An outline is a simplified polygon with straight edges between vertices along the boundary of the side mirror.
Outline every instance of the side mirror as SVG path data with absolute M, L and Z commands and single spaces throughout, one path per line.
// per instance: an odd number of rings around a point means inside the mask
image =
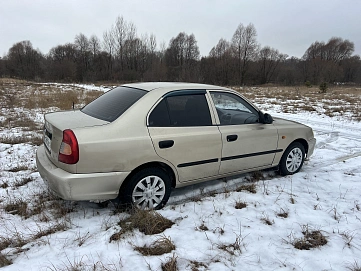
M 260 116 L 260 122 L 266 124 L 272 124 L 274 120 L 273 119 L 271 115 L 267 113 L 263 114 L 260 110 L 259 114 Z
M 274 120 L 273 119 L 271 115 L 267 113 L 265 113 L 264 116 L 264 123 L 267 124 L 272 124 Z

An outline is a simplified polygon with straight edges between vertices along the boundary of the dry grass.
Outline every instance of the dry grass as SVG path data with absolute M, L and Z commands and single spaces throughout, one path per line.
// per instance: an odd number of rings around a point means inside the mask
M 191 271 L 200 271 L 200 269 L 203 270 L 207 270 L 208 266 L 207 264 L 197 261 L 190 261 L 191 267 Z
M 6 236 L 0 236 L 0 251 L 10 247 L 11 248 L 15 248 L 19 249 L 25 245 L 29 242 L 29 240 L 25 238 L 22 234 L 17 231 L 16 227 L 13 228 L 11 234 L 7 234 Z
M 18 187 L 28 184 L 28 183 L 33 181 L 33 178 L 31 177 L 25 177 L 27 178 L 22 178 L 18 181 L 14 183 L 14 187 Z
M 128 218 L 122 220 L 118 223 L 122 228 L 120 231 L 114 234 L 110 237 L 110 241 L 114 241 L 119 240 L 124 233 L 134 231 L 132 230 L 137 229 L 141 232 L 147 235 L 159 234 L 171 227 L 174 223 L 153 210 L 147 211 L 149 210 L 144 210 L 132 209 L 131 214 Z
M 83 91 L 85 90 L 74 86 L 69 89 L 65 90 L 53 85 L 43 85 L 33 89 L 32 94 L 24 105 L 24 107 L 29 109 L 40 108 L 44 109 L 54 107 L 58 108 L 61 110 L 72 110 L 74 105 L 74 109 L 80 108 L 84 105 L 92 101 L 96 98 L 100 96 L 103 92 L 99 91 Z
M 302 238 L 295 239 L 293 243 L 294 247 L 300 250 L 309 250 L 313 248 L 319 247 L 327 244 L 327 240 L 325 236 L 322 234 L 320 230 L 310 230 L 308 226 L 307 225 L 303 227 L 302 235 L 303 233 L 304 237 Z
M 175 246 L 169 237 L 162 236 L 154 242 L 149 246 L 141 246 L 143 247 L 137 246 L 136 245 L 135 250 L 141 253 L 142 255 L 146 256 L 153 255 L 151 256 L 158 255 L 162 255 L 168 253 L 169 253 L 173 250 L 175 250 Z
M 49 228 L 44 230 L 40 230 L 33 235 L 33 239 L 38 239 L 44 236 L 49 236 L 47 235 L 53 234 L 60 231 L 64 231 L 69 228 L 68 227 L 65 222 L 62 222 L 55 225 L 53 225 Z
M 238 209 L 242 209 L 246 207 L 247 207 L 247 203 L 243 201 L 237 201 L 235 205 L 235 208 Z
M 249 182 L 257 182 L 261 180 L 265 180 L 264 175 L 262 171 L 253 171 L 255 172 L 251 172 L 249 176 L 247 178 Z
M 12 264 L 12 261 L 8 259 L 7 258 L 7 257 L 0 252 L 0 268 L 7 266 Z
M 354 263 L 348 265 L 347 268 L 348 270 L 353 271 L 361 271 L 361 265 L 359 265 L 359 264 L 355 259 Z
M 304 86 L 294 87 L 276 87 L 278 86 L 267 87 L 261 86 L 263 87 L 233 88 L 251 100 L 257 103 L 264 104 L 274 104 L 282 106 L 282 112 L 295 114 L 303 111 L 312 112 L 316 112 L 319 114 L 324 114 L 331 117 L 336 116 L 342 116 L 357 121 L 361 121 L 361 111 L 359 110 L 361 103 L 361 88 L 342 86 L 330 86 L 326 93 L 320 93 L 319 87 L 308 87 Z M 319 102 L 321 102 L 325 105 L 321 108 Z
M 274 224 L 274 220 L 271 220 L 268 215 L 263 214 L 263 218 L 262 216 L 261 221 L 262 221 L 267 225 L 272 225 Z
M 196 228 L 199 230 L 203 231 L 207 231 L 210 229 L 205 225 L 204 220 L 201 225 L 198 227 Z
M 11 248 L 14 249 L 14 252 L 17 253 L 24 251 L 23 246 L 31 242 L 35 242 L 39 238 L 53 234 L 59 231 L 63 231 L 69 228 L 65 221 L 61 221 L 51 225 L 47 229 L 43 229 L 39 227 L 38 229 L 26 235 L 26 236 L 18 230 L 15 226 L 6 230 L 6 235 L 0 237 L 0 251 L 1 251 L 7 248 Z
M 250 184 L 244 184 L 240 186 L 237 188 L 236 189 L 237 192 L 246 191 L 247 191 L 254 194 L 257 192 L 256 185 L 257 184 L 254 183 Z
M 177 258 L 178 258 L 174 253 L 173 256 L 168 258 L 168 261 L 164 263 L 163 262 L 161 266 L 162 270 L 163 271 L 178 271 L 177 262 Z
M 0 251 L 4 250 L 5 249 L 10 246 L 11 242 L 12 243 L 10 238 L 5 238 L 7 237 L 0 236 Z
M 22 171 L 29 170 L 28 166 L 24 165 L 18 165 L 8 170 L 10 172 L 17 172 Z
M 21 136 L 12 137 L 8 136 L 4 136 L 0 137 L 0 142 L 4 144 L 9 144 L 13 145 L 16 144 L 29 143 L 34 145 L 39 146 L 43 143 L 42 137 L 39 133 L 37 136 L 29 135 L 24 135 L 24 134 Z
M 351 244 L 353 240 L 356 235 L 356 233 L 355 232 L 347 231 L 343 231 L 345 232 L 341 232 L 340 235 L 344 238 L 345 244 L 347 247 L 351 248 L 352 246 L 352 244 Z
M 278 217 L 287 218 L 289 214 L 288 211 L 285 210 L 281 208 L 281 210 L 277 213 L 276 214 Z
M 22 199 L 17 199 L 14 201 L 9 203 L 4 206 L 4 210 L 9 213 L 14 215 L 18 215 L 24 217 L 28 217 L 28 203 L 26 202 Z
M 4 210 L 9 213 L 13 215 L 18 215 L 26 219 L 27 219 L 35 215 L 40 215 L 39 217 L 40 221 L 47 222 L 53 219 L 65 218 L 67 215 L 75 210 L 76 203 L 74 202 L 60 200 L 51 194 L 52 193 L 46 192 L 48 193 L 41 193 L 33 195 L 32 200 L 27 202 L 21 198 L 19 198 L 12 200 L 10 199 L 8 203 L 4 205 Z M 16 182 L 13 186 L 18 187 L 32 181 L 32 178 L 23 178 L 20 182 Z
M 74 202 L 60 200 L 56 199 L 57 200 L 52 200 L 47 203 L 39 206 L 43 207 L 50 208 L 50 212 L 53 216 L 55 219 L 62 218 L 66 217 L 68 214 L 74 212 L 75 210 L 76 203 Z
M 231 255 L 234 256 L 242 253 L 242 247 L 246 247 L 245 246 L 243 242 L 243 238 L 242 238 L 239 236 L 237 236 L 235 242 L 230 244 L 224 244 L 218 245 L 218 248 L 225 251 Z

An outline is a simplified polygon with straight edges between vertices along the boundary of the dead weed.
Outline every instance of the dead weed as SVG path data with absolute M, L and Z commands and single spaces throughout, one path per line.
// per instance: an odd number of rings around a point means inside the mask
M 136 246 L 135 249 L 143 255 L 146 256 L 153 255 L 151 256 L 158 255 L 162 255 L 168 253 L 169 253 L 173 250 L 175 250 L 175 246 L 169 237 L 162 236 L 154 242 L 149 246 Z
M 137 229 L 141 232 L 147 235 L 150 235 L 162 233 L 166 229 L 171 227 L 175 223 L 170 220 L 164 217 L 160 214 L 153 210 L 145 210 L 133 209 L 130 216 L 126 219 L 122 220 L 118 223 L 122 228 L 120 231 L 114 234 L 110 237 L 110 241 L 119 240 L 124 233 L 134 231 L 132 230 Z

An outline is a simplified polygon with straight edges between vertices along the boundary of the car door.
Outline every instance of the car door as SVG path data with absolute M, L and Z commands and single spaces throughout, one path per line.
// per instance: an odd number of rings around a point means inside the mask
M 229 92 L 223 92 L 211 91 L 210 93 L 217 113 L 219 124 L 219 129 L 221 133 L 223 145 L 222 152 L 220 169 L 219 174 L 225 174 L 245 170 L 254 169 L 272 164 L 276 153 L 282 151 L 277 149 L 278 141 L 278 134 L 277 130 L 273 124 L 267 124 L 259 123 L 259 113 L 253 106 L 236 94 Z
M 164 96 L 154 108 L 148 116 L 148 129 L 156 152 L 159 156 L 169 161 L 177 170 L 179 182 L 185 182 L 217 175 L 219 170 L 220 160 L 222 145 L 221 135 L 217 126 L 213 125 L 215 116 L 211 116 L 205 90 L 182 90 L 180 91 L 174 91 Z

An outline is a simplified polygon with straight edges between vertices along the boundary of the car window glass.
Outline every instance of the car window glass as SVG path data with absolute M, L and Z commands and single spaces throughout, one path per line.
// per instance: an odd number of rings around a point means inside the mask
M 211 118 L 208 104 L 204 94 L 194 94 L 192 95 L 183 95 L 167 97 L 160 103 L 156 107 L 152 112 L 149 117 L 149 126 L 158 127 L 173 126 L 211 126 L 212 122 Z
M 188 95 L 176 96 L 168 97 L 167 100 L 171 125 L 172 126 L 208 126 L 212 125 L 212 123 L 208 105 L 204 94 L 200 94 L 196 95 Z
M 168 111 L 166 101 L 164 98 L 155 108 L 151 113 L 149 116 L 149 126 L 154 127 L 165 127 L 170 126 L 170 120 Z
M 231 93 L 215 92 L 211 92 L 211 96 L 216 108 L 216 109 L 221 125 L 235 125 L 246 124 L 257 123 L 259 119 L 258 113 L 253 107 L 240 97 L 236 95 Z
M 87 105 L 81 109 L 82 112 L 93 117 L 103 120 L 111 122 L 118 118 L 121 115 L 138 100 L 148 92 L 140 89 L 124 87 L 118 87 L 105 93 L 98 98 Z

